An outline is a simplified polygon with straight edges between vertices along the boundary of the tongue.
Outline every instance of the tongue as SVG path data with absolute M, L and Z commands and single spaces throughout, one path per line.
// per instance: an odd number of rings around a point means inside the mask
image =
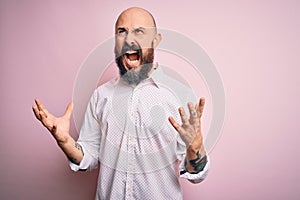
M 134 60 L 138 60 L 138 54 L 136 53 L 132 54 L 127 54 L 127 56 L 129 59 L 129 60 L 133 61 Z

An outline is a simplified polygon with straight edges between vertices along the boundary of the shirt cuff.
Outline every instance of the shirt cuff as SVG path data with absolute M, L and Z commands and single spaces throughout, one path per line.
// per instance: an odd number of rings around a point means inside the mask
M 79 165 L 75 164 L 70 161 L 69 160 L 69 165 L 72 170 L 75 171 L 85 171 L 89 168 L 90 164 L 93 160 L 93 158 L 85 149 L 84 145 L 83 145 L 79 142 L 77 142 L 81 145 L 83 153 L 84 153 L 83 159 L 81 161 Z
M 184 178 L 189 180 L 190 182 L 195 183 L 199 183 L 201 182 L 207 177 L 209 169 L 210 169 L 210 159 L 208 155 L 207 156 L 207 162 L 203 170 L 196 174 L 192 174 L 187 171 L 186 171 L 184 163 L 185 157 L 182 160 L 180 164 L 180 178 Z

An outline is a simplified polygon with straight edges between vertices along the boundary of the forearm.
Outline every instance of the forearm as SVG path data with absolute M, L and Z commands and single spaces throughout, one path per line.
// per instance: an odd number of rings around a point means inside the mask
M 203 145 L 202 144 L 200 148 L 198 147 L 196 147 L 191 145 L 187 148 L 186 155 L 185 166 L 187 171 L 190 173 L 198 173 L 203 170 L 207 162 L 207 159 L 205 150 Z
M 58 142 L 58 145 L 62 150 L 71 162 L 75 164 L 79 165 L 81 161 L 83 158 L 83 151 L 81 145 L 79 144 L 70 136 L 67 141 L 62 143 L 63 142 Z

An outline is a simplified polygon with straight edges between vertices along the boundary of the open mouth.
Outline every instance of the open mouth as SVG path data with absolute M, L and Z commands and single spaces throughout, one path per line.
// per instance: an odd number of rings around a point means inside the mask
M 140 56 L 139 51 L 129 50 L 130 51 L 126 51 L 126 52 L 123 56 L 123 58 L 127 67 L 129 68 L 127 69 L 130 69 L 134 67 L 138 67 L 140 64 Z

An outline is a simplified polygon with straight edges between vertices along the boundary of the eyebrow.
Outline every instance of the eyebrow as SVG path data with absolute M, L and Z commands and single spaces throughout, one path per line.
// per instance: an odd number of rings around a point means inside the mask
M 123 27 L 119 27 L 118 26 L 117 31 L 128 31 Z
M 117 31 L 126 31 L 128 30 L 124 27 L 119 27 L 118 26 Z M 140 29 L 145 30 L 147 29 L 143 27 L 137 27 L 139 28 L 134 28 L 134 30 Z

